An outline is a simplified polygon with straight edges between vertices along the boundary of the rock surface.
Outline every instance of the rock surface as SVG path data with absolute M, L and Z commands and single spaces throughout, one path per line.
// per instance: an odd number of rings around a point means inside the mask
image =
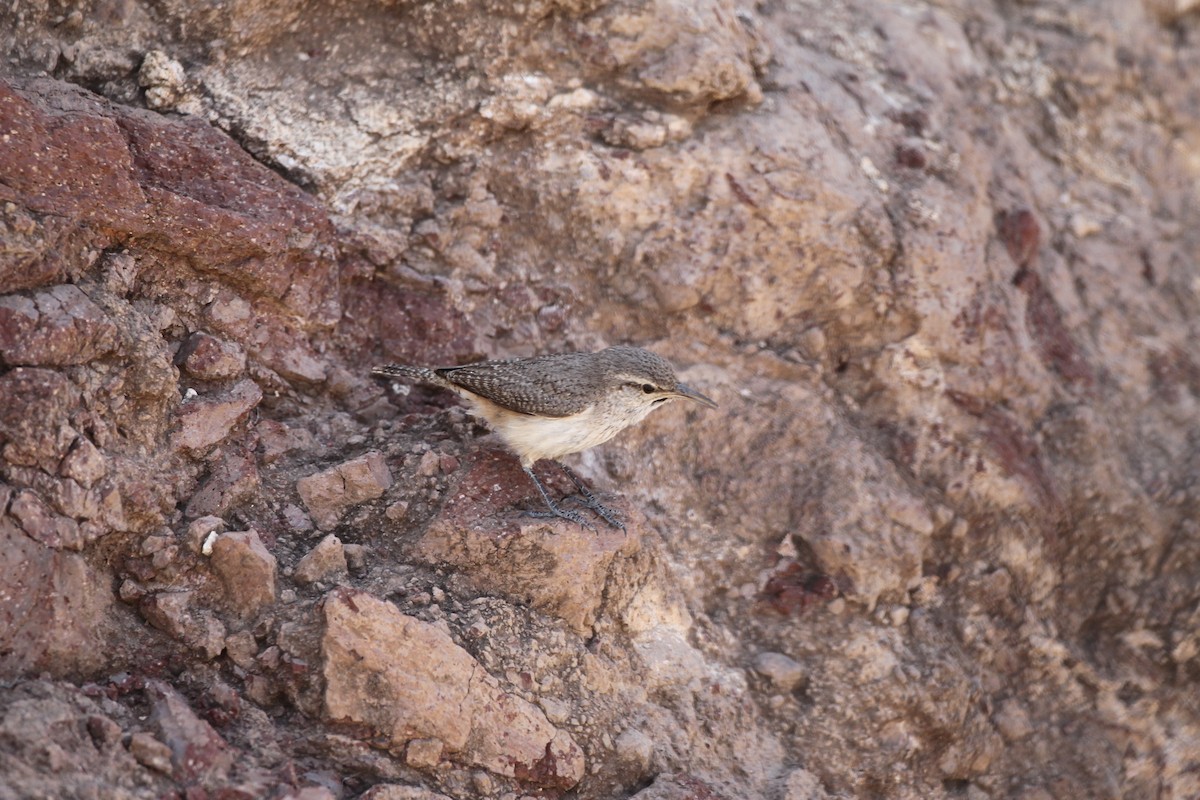
M 0 635 L 0 791 L 28 797 L 715 798 L 1200 797 L 1200 717 L 1193 696 L 1200 665 L 1200 362 L 1193 343 L 1200 337 L 1200 92 L 1200 6 L 1192 2 L 891 3 L 573 2 L 508 4 L 119 2 L 6 4 L 0 12 Z M 625 516 L 628 533 L 534 520 L 537 492 L 447 393 L 370 379 L 373 363 L 442 364 L 618 344 L 650 345 L 722 407 L 671 406 L 572 464 Z
M 296 564 L 293 576 L 298 583 L 306 585 L 319 581 L 335 578 L 346 574 L 348 568 L 346 554 L 341 541 L 335 534 L 329 534 L 324 538 Z
M 324 598 L 322 642 L 325 711 L 331 721 L 365 724 L 385 738 L 389 749 L 407 748 L 407 763 L 429 769 L 439 764 L 439 754 L 549 789 L 570 789 L 582 779 L 585 765 L 582 752 L 569 735 L 552 727 L 539 709 L 517 696 L 504 691 L 471 655 L 435 626 L 401 614 L 391 605 L 363 593 L 336 591 Z
M 296 489 L 309 512 L 322 530 L 328 530 L 335 527 L 346 509 L 363 502 L 381 497 L 392 482 L 392 475 L 381 453 L 373 452 L 318 473 L 304 477 L 297 482 Z
M 276 558 L 264 545 L 256 530 L 220 533 L 212 544 L 212 560 L 214 569 L 225 586 L 227 601 L 242 618 L 251 619 L 258 611 L 271 605 L 276 599 L 277 565 Z

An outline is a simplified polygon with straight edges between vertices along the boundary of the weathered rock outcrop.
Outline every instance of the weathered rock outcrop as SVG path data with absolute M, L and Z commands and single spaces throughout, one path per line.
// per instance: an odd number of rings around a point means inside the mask
M 895 3 L 541 2 L 509 5 L 135 1 L 5 6 L 0 21 L 0 533 L 0 796 L 391 798 L 952 798 L 1196 797 L 1200 792 L 1200 717 L 1192 697 L 1200 668 L 1200 356 L 1200 178 L 1199 16 L 1194 2 Z M 719 411 L 672 407 L 573 464 L 623 511 L 628 533 L 545 522 L 522 514 L 536 498 L 521 471 L 445 393 L 371 381 L 374 362 L 438 363 L 604 346 L 624 340 L 655 348 L 722 404 Z

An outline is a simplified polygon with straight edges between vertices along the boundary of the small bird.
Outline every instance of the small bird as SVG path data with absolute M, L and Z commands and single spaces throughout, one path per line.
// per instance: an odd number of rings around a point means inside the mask
M 520 464 L 541 495 L 551 515 L 587 526 L 582 515 L 557 505 L 531 469 L 541 459 L 554 460 L 576 486 L 584 504 L 613 527 L 625 529 L 614 511 L 601 503 L 579 477 L 556 459 L 602 444 L 626 428 L 643 420 L 652 410 L 675 398 L 686 398 L 716 409 L 716 402 L 679 381 L 669 363 L 659 355 L 638 347 L 619 345 L 594 353 L 571 353 L 481 362 L 456 367 L 428 368 L 392 364 L 374 367 L 372 375 L 420 382 L 450 390 L 468 401 L 474 414 L 485 419 L 520 460 Z

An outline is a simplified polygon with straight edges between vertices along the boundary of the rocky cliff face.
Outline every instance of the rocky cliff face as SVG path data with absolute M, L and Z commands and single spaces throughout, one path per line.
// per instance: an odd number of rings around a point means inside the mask
M 0 399 L 0 731 L 0 796 L 159 798 L 770 798 L 1185 798 L 1200 795 L 1200 355 L 1200 19 L 1189 2 L 816 3 L 630 2 L 429 3 L 92 0 L 9 4 L 0 21 Z M 721 410 L 671 407 L 573 463 L 623 510 L 628 533 L 522 517 L 536 497 L 517 466 L 448 395 L 372 382 L 369 366 L 388 361 L 428 364 L 601 347 L 629 340 L 666 354 Z

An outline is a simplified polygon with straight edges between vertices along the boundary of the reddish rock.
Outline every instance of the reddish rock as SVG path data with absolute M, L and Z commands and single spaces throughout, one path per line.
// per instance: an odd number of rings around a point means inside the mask
M 164 591 L 142 597 L 139 604 L 140 613 L 149 623 L 178 641 L 182 642 L 202 653 L 208 659 L 216 658 L 224 648 L 225 627 L 208 612 L 194 608 L 195 594 L 192 590 L 178 591 Z
M 358 723 L 377 731 L 396 750 L 415 740 L 439 740 L 447 757 L 549 789 L 568 789 L 584 777 L 584 756 L 569 735 L 552 727 L 539 708 L 501 689 L 499 683 L 440 628 L 400 613 L 394 606 L 365 593 L 336 589 L 325 597 L 322 610 L 325 627 L 322 642 L 325 711 L 331 721 Z
M 302 339 L 301 333 L 284 328 L 278 331 L 264 326 L 251 345 L 258 359 L 287 380 L 304 384 L 319 384 L 326 379 L 329 367 L 328 363 L 317 354 L 315 350 Z
M 347 561 L 341 540 L 333 534 L 328 534 L 297 563 L 293 575 L 296 581 L 305 585 L 347 574 Z
M 19 528 L 11 517 L 0 514 L 0 582 L 5 600 L 0 605 L 0 676 L 9 677 L 43 669 L 57 675 L 94 670 L 105 662 L 108 653 L 101 645 L 103 634 L 102 625 L 112 602 L 111 580 L 108 575 L 99 573 L 80 555 L 53 550 L 37 542 Z
M 237 450 L 223 454 L 213 467 L 210 473 L 188 502 L 184 512 L 187 517 L 205 517 L 225 514 L 229 509 L 253 497 L 260 487 L 260 477 L 253 454 L 245 451 Z
M 379 784 L 369 789 L 361 795 L 360 800 L 451 800 L 448 796 L 417 786 L 412 786 L 393 784 Z
M 184 258 L 193 268 L 282 303 L 294 314 L 318 324 L 332 324 L 340 314 L 335 262 L 321 255 L 320 244 L 332 241 L 333 231 L 322 204 L 256 161 L 225 134 L 196 118 L 168 119 L 163 116 L 105 102 L 82 89 L 55 81 L 30 81 L 20 89 L 0 81 L 0 118 L 5 120 L 5 136 L 0 141 L 0 163 L 5 164 L 5 184 L 13 200 L 36 213 L 68 221 L 57 236 L 80 250 L 85 240 L 98 249 L 136 237 L 140 245 L 168 256 Z M 16 264 L 0 263 L 0 292 L 33 285 L 67 271 L 45 263 L 38 278 L 20 274 Z M 43 245 L 47 257 L 52 250 L 51 240 Z
M 120 725 L 111 719 L 101 714 L 94 714 L 89 716 L 86 723 L 88 732 L 98 749 L 105 749 L 119 744 L 122 733 Z
M 48 505 L 68 518 L 81 520 L 81 534 L 85 543 L 111 530 L 128 530 L 129 524 L 122 496 L 132 494 L 124 485 L 114 485 L 113 481 L 103 480 L 88 489 L 74 480 L 55 480 L 48 485 L 45 500 Z
M 306 428 L 290 426 L 275 420 L 261 420 L 255 428 L 259 442 L 258 449 L 262 462 L 266 464 L 274 463 L 287 454 L 299 451 L 318 457 L 325 449 L 318 445 L 312 434 Z
M 228 391 L 195 399 L 185 403 L 179 410 L 180 426 L 174 437 L 174 443 L 177 448 L 197 453 L 201 452 L 224 439 L 236 423 L 262 400 L 262 391 L 254 381 L 247 379 L 240 382 Z
M 296 488 L 307 509 L 320 529 L 329 530 L 337 525 L 343 512 L 352 505 L 380 497 L 392 484 L 392 475 L 381 453 L 374 451 L 318 473 L 297 480 Z
M 1041 240 L 1041 228 L 1034 213 L 1025 207 L 998 213 L 996 223 L 997 231 L 1010 257 L 1019 268 L 1026 268 L 1036 259 Z
M 212 381 L 228 379 L 243 374 L 246 366 L 246 353 L 237 343 L 225 341 L 204 333 L 195 333 L 184 342 L 174 360 L 192 376 L 201 380 Z
M 244 619 L 252 618 L 263 608 L 274 603 L 276 595 L 276 559 L 264 546 L 256 530 L 238 532 L 221 533 L 213 544 L 211 557 L 214 569 L 221 578 L 226 588 L 225 599 L 238 615 Z
M 55 514 L 33 491 L 22 491 L 15 495 L 10 504 L 8 512 L 26 534 L 36 541 L 53 549 L 80 550 L 84 543 L 79 526 L 75 520 Z
M 27 297 L 15 295 L 0 298 L 0 364 L 59 366 L 84 363 L 112 351 L 116 343 L 116 327 L 100 308 L 76 286 L 67 284 Z
M 409 363 L 448 364 L 468 360 L 478 352 L 474 328 L 464 314 L 443 296 L 401 289 L 376 281 L 353 288 L 346 302 L 369 312 L 362 320 L 374 322 L 378 327 L 366 334 L 369 339 L 379 342 L 385 359 Z
M 104 477 L 107 471 L 106 460 L 102 453 L 86 436 L 80 435 L 75 440 L 61 464 L 59 472 L 64 477 L 70 478 L 86 489 L 91 487 L 95 482 Z
M 80 403 L 80 391 L 62 374 L 52 370 L 18 367 L 0 376 L 0 441 L 6 461 L 34 466 L 55 474 L 60 463 L 77 436 L 69 424 L 70 414 Z
M 198 717 L 183 697 L 171 685 L 155 680 L 147 683 L 145 691 L 151 706 L 151 722 L 158 730 L 160 739 L 169 747 L 174 777 L 188 783 L 197 782 L 208 784 L 224 781 L 233 763 L 235 754 L 220 735 L 206 722 Z
M 226 134 L 193 117 L 166 124 L 159 114 L 121 113 L 117 121 L 127 140 L 136 178 L 156 214 L 183 223 L 159 234 L 165 247 L 190 247 L 189 257 L 199 269 L 213 272 L 234 285 L 282 301 L 299 316 L 326 325 L 336 320 L 340 312 L 333 263 L 322 259 L 318 242 L 331 239 L 333 230 L 320 203 L 258 163 Z
M 1030 268 L 1021 268 L 1013 282 L 1028 296 L 1025 318 L 1027 330 L 1038 346 L 1038 351 L 1044 363 L 1059 374 L 1066 382 L 1084 388 L 1090 388 L 1095 382 L 1094 372 L 1075 340 L 1064 319 L 1062 311 L 1037 272 Z

